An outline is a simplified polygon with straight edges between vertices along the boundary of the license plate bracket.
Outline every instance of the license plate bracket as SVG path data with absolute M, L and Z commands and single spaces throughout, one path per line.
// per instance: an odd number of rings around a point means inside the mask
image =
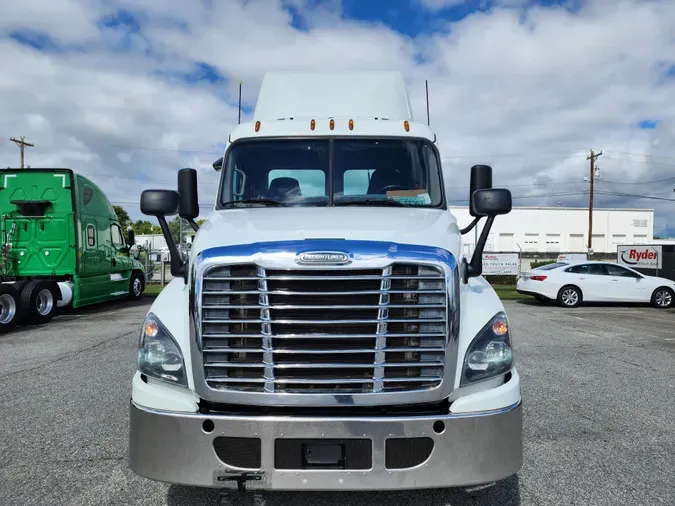
M 345 450 L 345 445 L 339 443 L 314 442 L 302 444 L 303 469 L 319 468 L 345 469 L 346 465 Z

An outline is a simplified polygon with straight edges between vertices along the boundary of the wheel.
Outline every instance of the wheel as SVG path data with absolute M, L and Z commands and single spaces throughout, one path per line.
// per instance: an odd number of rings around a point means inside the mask
M 576 307 L 580 305 L 582 299 L 581 292 L 577 287 L 571 286 L 565 286 L 559 291 L 558 295 L 557 300 L 560 305 L 564 307 L 572 308 Z
M 130 277 L 129 294 L 129 299 L 133 300 L 137 300 L 141 297 L 144 290 L 144 280 L 142 275 L 137 272 L 133 272 Z
M 18 323 L 20 315 L 19 293 L 14 286 L 10 285 L 11 284 L 0 283 L 0 334 L 11 332 L 15 328 Z
M 22 290 L 20 296 L 20 303 L 23 316 L 22 321 L 27 324 L 32 325 L 44 324 L 50 321 L 56 313 L 57 307 L 57 291 L 58 287 L 53 282 L 41 280 L 32 280 L 25 285 Z
M 652 306 L 661 309 L 665 309 L 673 307 L 675 297 L 673 292 L 674 291 L 667 287 L 661 287 L 653 292 L 651 302 Z

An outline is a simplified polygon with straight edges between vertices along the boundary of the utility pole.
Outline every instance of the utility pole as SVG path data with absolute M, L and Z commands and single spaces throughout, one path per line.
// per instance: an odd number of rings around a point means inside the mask
M 34 147 L 34 144 L 26 142 L 24 136 L 19 137 L 18 139 L 14 137 L 10 138 L 10 140 L 18 145 L 20 149 L 20 165 L 23 170 L 24 166 L 24 149 L 26 146 L 30 147 Z
M 590 182 L 589 205 L 589 216 L 588 239 L 588 247 L 589 251 L 592 250 L 592 230 L 593 220 L 592 220 L 594 192 L 595 166 L 595 159 L 602 155 L 602 151 L 594 155 L 594 152 L 591 148 L 590 153 L 586 160 L 590 160 Z

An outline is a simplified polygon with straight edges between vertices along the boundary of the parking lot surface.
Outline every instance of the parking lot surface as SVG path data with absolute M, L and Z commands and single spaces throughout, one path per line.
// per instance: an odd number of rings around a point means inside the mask
M 675 505 L 675 312 L 639 307 L 583 307 L 570 310 L 528 301 L 506 302 L 514 337 L 517 365 L 523 381 L 525 465 L 517 476 L 478 490 L 442 490 L 389 493 L 265 493 L 256 498 L 233 495 L 222 499 L 216 491 L 159 484 L 136 476 L 127 467 L 128 406 L 139 328 L 150 302 L 146 299 L 137 304 L 119 303 L 64 314 L 46 326 L 18 330 L 0 339 L 0 505 L 209 505 L 230 504 L 371 506 L 401 504 L 444 506 L 469 505 L 637 505 Z

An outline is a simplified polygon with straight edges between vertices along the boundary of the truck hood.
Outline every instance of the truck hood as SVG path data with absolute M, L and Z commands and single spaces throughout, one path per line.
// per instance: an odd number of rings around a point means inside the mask
M 268 207 L 215 211 L 201 226 L 193 241 L 191 256 L 213 247 L 264 242 L 321 239 L 335 239 L 381 241 L 414 244 L 444 248 L 459 258 L 460 248 L 460 236 L 455 217 L 448 210 L 380 207 L 319 207 L 273 208 Z

